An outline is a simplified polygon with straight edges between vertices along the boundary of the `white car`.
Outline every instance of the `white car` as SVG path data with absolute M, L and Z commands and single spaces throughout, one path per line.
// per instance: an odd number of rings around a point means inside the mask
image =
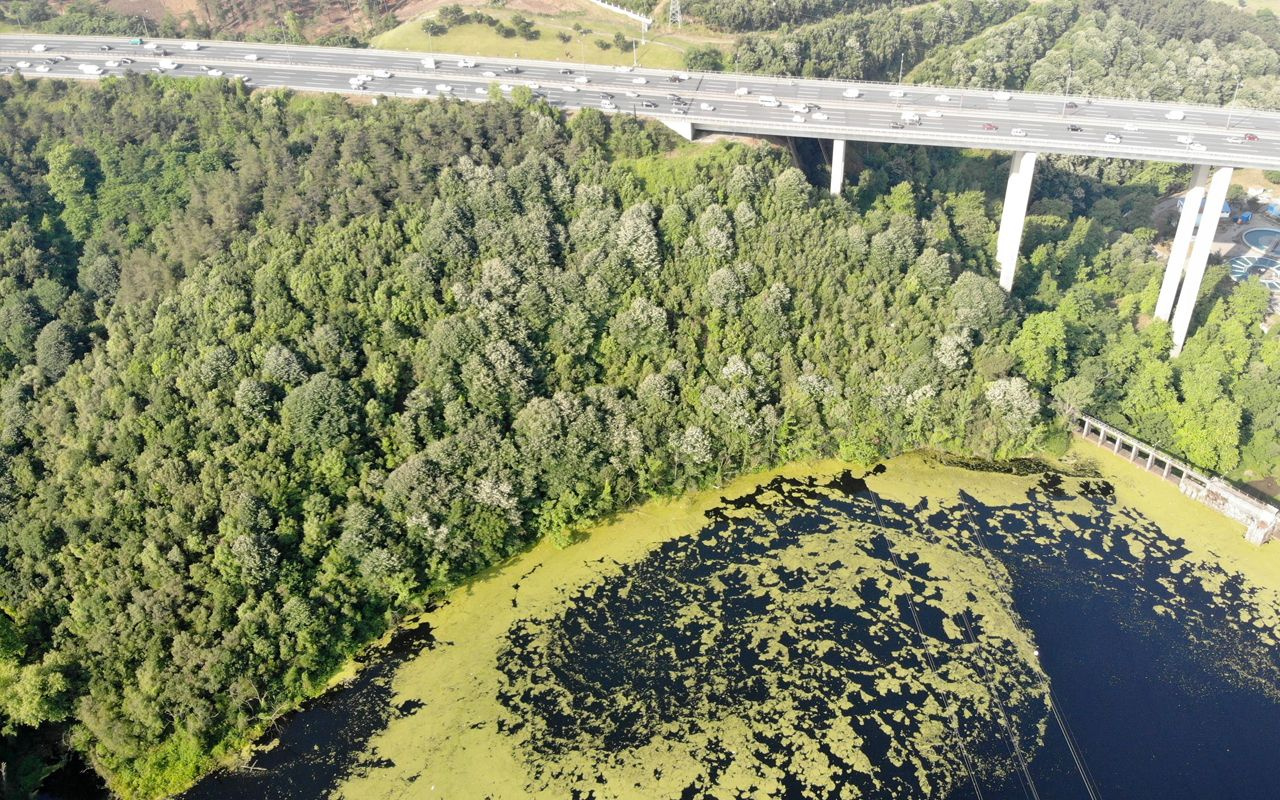
M 798 114 L 792 115 L 791 121 L 794 123 L 802 123 L 806 120 L 802 115 Z
M 564 91 L 571 93 L 575 93 L 579 91 L 578 87 L 571 85 L 565 87 Z
M 687 81 L 690 79 L 690 75 L 686 73 L 678 73 L 676 76 L 679 81 Z
M 616 109 L 616 105 L 612 102 L 606 99 L 600 101 L 600 108 L 608 110 Z
M 937 109 L 930 109 L 925 112 L 925 115 L 931 118 L 939 118 L 943 117 L 943 112 Z
M 851 87 L 849 87 L 842 92 L 842 96 L 848 98 L 855 98 L 860 97 L 861 93 L 859 89 Z
M 589 83 L 589 78 L 584 75 L 579 75 L 573 79 L 575 83 L 580 84 L 585 84 Z
M 39 53 L 48 51 L 48 45 L 44 44 L 36 44 L 31 47 L 31 51 Z
M 1175 138 L 1177 142 L 1185 145 L 1190 145 L 1195 141 L 1195 137 L 1193 135 L 1185 134 L 1183 135 L 1179 135 Z
M 27 61 L 19 61 L 14 64 L 17 69 L 26 69 L 31 67 L 31 63 Z
M 807 104 L 799 103 L 794 104 L 788 104 L 787 108 L 793 112 L 802 113 L 808 113 L 808 108 Z
M 761 98 L 758 103 L 762 106 L 772 108 L 777 108 L 782 104 L 777 100 L 773 98 Z
M 109 60 L 104 62 L 104 66 L 108 68 L 115 68 L 119 66 L 119 61 L 113 60 Z
M 38 65 L 34 68 L 36 72 L 46 73 L 50 71 L 50 65 L 40 64 L 42 65 Z
M 224 75 L 223 71 L 219 69 L 213 68 L 208 71 L 207 74 L 212 77 L 220 77 Z
M 950 102 L 951 98 L 948 94 L 940 94 L 935 96 L 935 101 L 941 103 L 946 103 Z
M 443 93 L 449 93 L 453 91 L 453 88 L 450 84 L 440 83 L 435 86 L 436 91 Z
M 531 82 L 527 84 L 532 90 L 539 90 L 542 86 L 536 82 Z
M 158 49 L 158 43 L 153 42 L 149 42 L 143 45 L 144 49 L 151 51 L 154 51 Z
M 1200 152 L 1206 150 L 1206 146 L 1200 142 L 1193 142 L 1188 145 L 1189 150 Z
M 997 101 L 1004 102 L 1011 100 L 1012 96 L 1010 92 L 1004 91 L 998 91 L 993 94 L 993 98 Z
M 746 87 L 740 87 L 734 90 L 734 94 L 737 96 L 746 96 L 750 94 L 750 89 Z
M 461 68 L 471 68 L 475 67 L 475 61 L 471 59 L 464 58 L 457 61 L 457 66 Z
M 504 83 L 499 86 L 500 91 L 504 93 L 509 93 L 513 91 L 513 86 L 509 84 Z
M 362 74 L 356 76 L 349 81 L 352 83 L 364 83 L 369 82 L 373 79 L 372 76 L 366 74 Z
M 1020 128 L 1014 127 L 1010 132 L 1012 136 L 1019 137 L 1024 137 L 1027 135 L 1025 130 Z
M 1231 136 L 1227 137 L 1225 141 L 1231 144 L 1243 144 L 1246 140 L 1241 136 Z
M 94 64 L 89 64 L 80 64 L 78 68 L 83 73 L 90 75 L 100 75 L 103 71 L 102 67 Z
M 671 112 L 682 115 L 687 114 L 687 107 L 680 105 L 674 105 Z
M 479 95 L 487 95 L 488 91 L 487 87 L 476 87 L 474 90 L 474 94 Z
M 904 90 L 898 89 L 894 89 L 889 92 L 889 97 L 896 99 L 904 98 L 905 94 Z
M 705 102 L 701 102 L 699 105 L 700 110 L 706 112 L 710 112 L 715 111 L 715 106 L 709 103 Z
M 1177 109 L 1172 109 L 1164 115 L 1166 119 L 1177 121 L 1185 120 L 1185 112 Z
M 1117 134 L 1113 133 L 1107 133 L 1104 137 L 1104 142 L 1111 144 L 1118 144 L 1122 142 L 1122 137 Z
M 163 59 L 156 63 L 161 70 L 172 70 L 177 69 L 180 65 L 175 61 L 168 59 Z
M 647 78 L 640 76 L 632 78 L 631 83 L 638 85 L 643 85 L 648 83 Z
M 829 120 L 829 116 L 825 113 L 820 111 L 812 114 L 812 119 L 819 121 L 825 121 Z
M 255 62 L 259 60 L 259 55 L 255 53 L 247 53 L 243 58 L 247 61 Z
M 437 68 L 436 63 L 434 58 L 423 58 L 420 62 L 423 68 L 433 70 Z
M 1135 132 L 1139 130 L 1139 126 L 1133 122 L 1126 122 L 1122 127 L 1122 129 L 1128 132 Z
M 373 72 L 373 76 L 379 78 L 385 79 L 394 77 L 392 73 L 386 70 L 382 69 L 378 69 Z
M 490 78 L 496 78 L 497 76 L 495 72 L 488 70 L 481 72 L 483 77 Z
M 420 86 L 415 86 L 412 91 L 414 95 L 421 96 L 425 96 L 429 95 L 429 91 L 426 87 Z
M 196 42 L 185 42 L 181 45 L 181 49 L 185 51 L 198 51 L 200 48 L 200 44 Z
M 623 93 L 629 98 L 639 98 L 639 93 L 631 90 L 628 90 Z

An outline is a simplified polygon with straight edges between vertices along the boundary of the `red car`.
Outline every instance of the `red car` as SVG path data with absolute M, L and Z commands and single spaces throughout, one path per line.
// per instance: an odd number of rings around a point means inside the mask
M 986 122 L 988 123 L 983 123 L 982 128 L 985 131 L 994 131 L 998 130 L 998 126 L 992 123 Z
M 1251 133 L 1245 133 L 1243 137 L 1245 141 L 1254 142 L 1258 141 L 1259 137 L 1255 134 Z

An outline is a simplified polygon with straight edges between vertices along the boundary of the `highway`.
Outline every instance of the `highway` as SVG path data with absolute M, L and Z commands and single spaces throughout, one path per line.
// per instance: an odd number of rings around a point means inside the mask
M 506 92 L 523 84 L 560 109 L 599 108 L 608 113 L 632 113 L 715 132 L 871 141 L 1280 169 L 1280 112 L 1014 92 L 718 73 L 677 74 L 670 71 L 476 56 L 472 67 L 464 56 L 392 51 L 201 41 L 197 51 L 182 50 L 184 40 L 147 39 L 147 45 L 130 45 L 125 38 L 0 34 L 0 73 L 16 71 L 29 78 L 48 77 L 95 79 L 131 71 L 189 77 L 245 78 L 253 87 L 419 98 L 446 96 L 483 102 L 494 84 Z M 97 65 L 103 75 L 86 74 L 80 65 Z M 350 81 L 361 74 L 370 78 L 357 90 Z M 919 116 L 918 124 L 904 121 L 904 114 Z M 167 59 L 178 66 L 161 69 Z

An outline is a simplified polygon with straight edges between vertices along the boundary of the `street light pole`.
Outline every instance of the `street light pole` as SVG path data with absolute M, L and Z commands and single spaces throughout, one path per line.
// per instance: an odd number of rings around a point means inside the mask
M 1237 73 L 1235 86 L 1233 92 L 1233 96 L 1228 107 L 1228 115 L 1225 129 L 1230 131 L 1234 107 L 1238 94 L 1239 89 L 1242 83 Z

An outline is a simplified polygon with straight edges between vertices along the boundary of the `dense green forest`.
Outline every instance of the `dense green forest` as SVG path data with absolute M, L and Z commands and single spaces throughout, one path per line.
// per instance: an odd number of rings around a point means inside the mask
M 678 144 L 663 128 L 587 110 L 569 119 L 527 98 L 485 104 L 388 102 L 372 107 L 204 80 L 114 79 L 92 86 L 11 77 L 0 83 L 0 749 L 5 791 L 19 797 L 44 769 L 45 745 L 66 740 L 129 798 L 176 791 L 308 695 L 363 645 L 439 591 L 547 535 L 567 544 L 585 523 L 644 500 L 782 461 L 834 455 L 865 462 L 919 446 L 997 458 L 1056 449 L 1065 441 L 1055 407 L 1085 408 L 1204 467 L 1237 476 L 1274 475 L 1280 468 L 1280 344 L 1261 328 L 1270 297 L 1256 281 L 1237 286 L 1213 266 L 1185 353 L 1170 361 L 1168 327 L 1150 319 L 1163 266 L 1152 250 L 1155 201 L 1183 184 L 1185 173 L 1171 166 L 1053 157 L 1041 162 L 1014 295 L 999 290 L 991 262 L 1006 156 L 898 147 L 852 147 L 849 189 L 838 199 L 816 190 L 774 147 Z M 1195 1 L 1179 27 L 1145 3 L 946 0 L 925 6 L 859 3 L 782 6 L 786 14 L 843 12 L 822 23 L 745 36 L 735 56 L 744 69 L 841 76 L 937 80 L 1106 91 L 1118 80 L 1145 96 L 1226 101 L 1241 78 L 1241 96 L 1271 103 L 1277 65 L 1275 20 Z M 748 19 L 769 3 L 723 5 L 726 18 Z

